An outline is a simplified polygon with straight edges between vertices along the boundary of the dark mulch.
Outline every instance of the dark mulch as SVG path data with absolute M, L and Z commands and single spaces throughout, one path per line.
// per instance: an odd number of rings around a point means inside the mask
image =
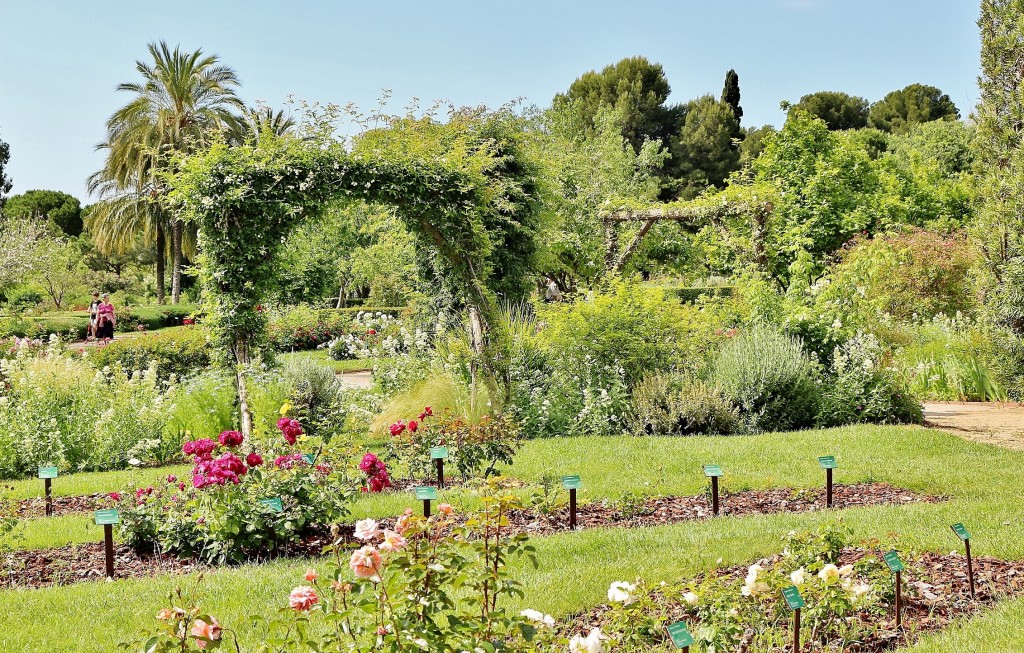
M 53 515 L 57 516 L 78 513 L 88 513 L 100 508 L 109 495 L 102 493 L 90 495 L 68 496 L 53 497 Z M 45 498 L 41 497 L 18 500 L 14 503 L 15 516 L 20 518 L 37 517 L 45 517 Z
M 89 544 L 50 549 L 12 552 L 4 557 L 1 583 L 10 586 L 41 587 L 103 578 L 105 567 L 102 544 Z M 580 505 L 577 514 L 577 527 L 581 529 L 605 527 L 647 527 L 710 518 L 712 513 L 708 498 L 700 496 L 648 498 L 630 508 L 604 502 Z M 783 488 L 760 491 L 745 491 L 722 495 L 720 503 L 721 514 L 729 516 L 791 512 L 806 512 L 824 509 L 824 490 L 815 489 L 800 491 Z M 942 501 L 941 497 L 924 496 L 885 484 L 835 485 L 834 492 L 834 508 Z M 173 572 L 189 572 L 201 566 L 194 561 L 119 547 L 115 567 L 117 577 L 134 577 Z M 329 529 L 318 529 L 270 554 L 265 558 L 309 556 L 320 555 L 325 547 L 337 541 L 344 545 L 354 544 L 353 525 L 335 525 L 333 534 Z M 544 517 L 532 511 L 515 511 L 508 517 L 513 530 L 538 536 L 568 531 L 568 508 Z M 393 520 L 381 520 L 382 527 L 392 526 Z M 411 501 L 419 511 L 419 503 Z
M 969 592 L 966 557 L 958 553 L 944 554 L 924 553 L 905 562 L 902 621 L 902 628 L 896 628 L 894 611 L 891 605 L 886 616 L 862 610 L 851 617 L 861 623 L 862 641 L 848 644 L 841 648 L 843 653 L 879 653 L 916 642 L 922 634 L 943 629 L 957 619 L 969 616 L 991 606 L 1000 600 L 1024 594 L 1024 561 L 1011 562 L 989 557 L 974 557 L 976 598 L 972 599 Z M 585 632 L 603 625 L 608 606 L 602 605 L 575 617 L 565 628 L 566 634 Z M 881 559 L 881 552 L 849 547 L 843 551 L 839 564 L 851 564 L 868 555 Z M 812 643 L 806 641 L 809 633 L 805 630 L 801 651 L 840 651 L 840 642 Z M 692 632 L 698 624 L 683 605 L 667 605 L 671 620 L 688 620 Z M 747 575 L 747 565 L 714 570 L 713 576 L 740 579 Z M 776 557 L 757 561 L 764 567 L 771 567 L 780 560 Z M 743 637 L 748 647 L 755 634 L 748 631 Z M 791 652 L 792 645 L 771 650 L 778 653 Z M 689 586 L 695 586 L 706 577 L 697 576 Z M 748 650 L 741 644 L 740 650 Z
M 91 580 L 102 580 L 106 579 L 105 551 L 102 542 L 80 545 L 72 545 L 51 549 L 17 551 L 1 556 L 4 563 L 3 575 L 0 579 L 0 586 L 37 588 L 70 584 Z M 188 573 L 201 567 L 196 562 L 174 556 L 141 553 L 123 546 L 115 546 L 115 578 L 143 577 L 163 573 Z
M 624 507 L 607 501 L 582 505 L 577 509 L 577 529 L 613 526 L 636 527 L 662 525 L 713 517 L 711 502 L 705 495 L 648 498 L 638 505 Z M 738 516 L 756 514 L 793 513 L 827 510 L 825 503 L 825 490 L 821 488 L 802 490 L 777 488 L 757 491 L 744 491 L 720 495 L 720 516 Z M 833 509 L 873 506 L 941 502 L 945 498 L 919 494 L 883 483 L 863 483 L 851 485 L 835 485 L 833 493 Z M 565 509 L 544 519 L 530 512 L 518 512 L 510 517 L 513 525 L 531 534 L 544 534 L 568 530 L 569 510 Z

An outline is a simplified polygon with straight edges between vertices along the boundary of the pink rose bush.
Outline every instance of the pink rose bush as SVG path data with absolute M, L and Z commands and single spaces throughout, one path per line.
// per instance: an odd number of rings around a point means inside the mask
M 359 464 L 360 470 L 366 474 L 366 483 L 362 489 L 363 492 L 367 492 L 376 493 L 392 487 L 392 486 L 386 466 L 375 454 L 367 452 L 363 457 Z
M 172 477 L 154 487 L 140 488 L 127 500 L 116 498 L 122 515 L 121 531 L 130 545 L 149 548 L 156 544 L 165 552 L 194 557 L 213 563 L 243 561 L 253 556 L 263 555 L 282 544 L 299 539 L 305 530 L 315 525 L 328 525 L 347 515 L 347 505 L 354 496 L 354 481 L 334 471 L 329 452 L 322 454 L 317 465 L 310 465 L 293 446 L 303 431 L 300 422 L 283 416 L 279 424 L 282 436 L 263 453 L 251 449 L 252 445 L 238 431 L 224 431 L 215 439 L 203 438 L 185 442 L 181 450 L 192 458 L 193 465 L 188 483 Z M 280 498 L 282 511 L 271 510 L 260 500 Z M 265 464 L 264 455 L 274 463 Z

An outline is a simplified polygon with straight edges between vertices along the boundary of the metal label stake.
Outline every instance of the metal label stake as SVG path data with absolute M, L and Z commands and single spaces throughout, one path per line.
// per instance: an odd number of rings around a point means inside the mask
M 971 534 L 962 523 L 956 523 L 951 528 L 960 540 L 964 543 L 967 561 L 967 565 L 970 595 L 972 599 L 976 599 L 976 595 L 971 547 Z
M 704 465 L 704 474 L 711 479 L 712 491 L 712 509 L 715 516 L 719 516 L 719 477 L 724 475 L 720 465 Z
M 578 475 L 562 476 L 562 481 L 563 489 L 569 490 L 569 526 L 570 530 L 576 530 L 577 524 L 577 491 L 581 486 L 581 481 Z

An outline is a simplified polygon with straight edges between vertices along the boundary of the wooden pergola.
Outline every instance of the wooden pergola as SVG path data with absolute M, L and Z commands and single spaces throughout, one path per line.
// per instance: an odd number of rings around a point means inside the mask
M 757 203 L 725 203 L 717 205 L 691 205 L 651 207 L 642 209 L 619 209 L 600 214 L 604 225 L 606 246 L 605 265 L 609 271 L 620 272 L 639 247 L 648 231 L 659 221 L 676 221 L 686 232 L 695 233 L 707 225 L 721 226 L 725 218 L 747 215 L 751 217 L 751 233 L 754 250 L 753 254 L 756 265 L 763 268 L 766 264 L 764 240 L 767 218 L 773 209 L 771 202 Z M 617 225 L 629 222 L 643 222 L 641 228 L 622 252 L 618 253 L 618 242 Z

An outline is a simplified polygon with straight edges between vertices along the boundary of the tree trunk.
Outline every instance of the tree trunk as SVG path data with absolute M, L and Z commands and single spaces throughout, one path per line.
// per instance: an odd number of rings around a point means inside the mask
M 172 254 L 173 258 L 172 273 L 172 304 L 179 305 L 181 292 L 181 275 L 183 263 L 182 243 L 183 237 L 183 222 L 179 219 L 175 219 L 172 224 Z
M 235 363 L 235 370 L 236 390 L 240 415 L 240 426 L 241 432 L 247 441 L 251 441 L 253 429 L 252 415 L 249 404 L 246 380 L 245 374 L 249 367 L 250 360 L 249 343 L 245 336 L 237 336 L 232 346 L 232 352 Z
M 641 244 L 644 237 L 657 221 L 656 219 L 648 219 L 643 225 L 626 248 L 619 255 L 617 259 L 613 259 L 613 264 L 610 271 L 620 272 L 624 269 L 630 258 L 634 254 Z
M 157 303 L 161 305 L 165 304 L 165 277 L 166 235 L 162 223 L 158 222 L 156 233 L 156 285 Z

